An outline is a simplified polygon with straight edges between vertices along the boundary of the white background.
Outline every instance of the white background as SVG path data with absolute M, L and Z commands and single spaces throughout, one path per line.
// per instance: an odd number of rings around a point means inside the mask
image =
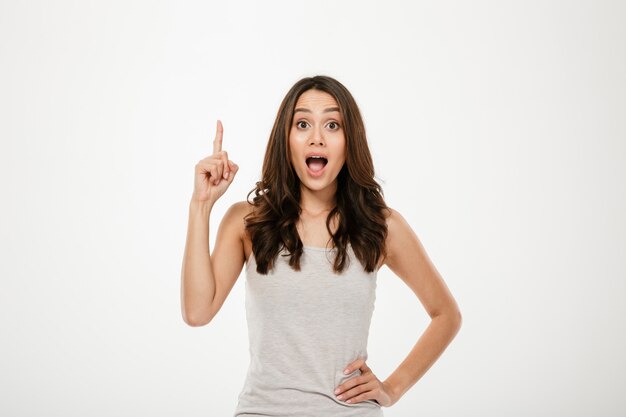
M 211 242 L 226 207 L 245 198 L 259 176 L 265 147 L 279 105 L 290 86 L 303 76 L 325 74 L 337 78 L 353 93 L 363 113 L 378 176 L 388 203 L 409 221 L 458 302 L 464 319 L 460 333 L 427 374 L 393 407 L 383 409 L 386 416 L 616 416 L 626 414 L 626 309 L 623 299 L 626 294 L 626 5 L 620 1 L 419 2 L 311 1 L 132 2 L 6 1 L 0 2 L 0 180 L 2 189 L 0 287 L 0 413 L 4 416 L 231 416 L 249 361 L 242 274 L 218 316 L 207 327 L 189 328 L 180 313 L 180 274 L 195 163 L 210 153 L 217 118 L 224 122 L 224 148 L 241 168 L 234 183 L 215 207 L 211 220 Z M 402 362 L 430 320 L 412 291 L 385 267 L 378 275 L 377 297 L 370 335 L 368 364 L 382 381 Z

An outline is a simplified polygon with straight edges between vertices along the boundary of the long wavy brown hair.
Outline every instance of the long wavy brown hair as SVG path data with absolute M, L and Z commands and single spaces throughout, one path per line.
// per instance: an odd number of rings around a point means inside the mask
M 265 274 L 274 267 L 275 260 L 281 250 L 286 249 L 290 265 L 295 271 L 300 271 L 300 259 L 303 253 L 303 245 L 296 227 L 301 212 L 300 201 L 300 181 L 291 163 L 288 138 L 293 118 L 295 106 L 300 95 L 310 89 L 326 92 L 334 97 L 340 108 L 346 141 L 346 160 L 337 177 L 336 205 L 327 216 L 326 227 L 337 250 L 333 266 L 335 272 L 340 273 L 347 267 L 347 248 L 349 243 L 365 271 L 371 272 L 375 270 L 381 255 L 385 255 L 385 240 L 387 235 L 386 214 L 389 210 L 384 200 L 382 188 L 374 179 L 374 166 L 367 142 L 364 124 L 358 107 L 352 95 L 342 83 L 328 76 L 319 75 L 304 78 L 295 83 L 285 96 L 280 106 L 268 141 L 262 169 L 262 178 L 248 194 L 248 202 L 253 192 L 253 211 L 245 217 L 246 229 L 251 239 L 258 273 Z M 333 216 L 337 216 L 337 230 L 333 233 L 330 226 Z

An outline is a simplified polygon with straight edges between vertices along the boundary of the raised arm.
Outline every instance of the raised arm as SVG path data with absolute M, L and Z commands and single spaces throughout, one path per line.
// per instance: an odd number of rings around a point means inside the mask
M 191 326 L 201 326 L 210 322 L 220 308 L 240 273 L 244 262 L 243 237 L 243 215 L 247 202 L 237 203 L 230 207 L 221 222 L 216 239 L 216 249 L 211 257 L 209 243 L 209 223 L 212 207 L 231 184 L 239 167 L 228 159 L 227 153 L 222 150 L 223 127 L 219 120 L 213 146 L 213 154 L 201 160 L 196 164 L 194 190 L 189 206 L 189 215 L 187 236 L 181 272 L 181 305 L 183 320 Z

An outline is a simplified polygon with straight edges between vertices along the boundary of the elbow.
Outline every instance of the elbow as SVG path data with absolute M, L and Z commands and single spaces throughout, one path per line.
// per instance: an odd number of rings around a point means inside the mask
M 462 325 L 462 316 L 460 310 L 454 310 L 449 314 L 451 326 L 455 335 L 459 332 Z
M 182 317 L 184 322 L 191 327 L 201 327 L 206 325 L 211 322 L 212 318 L 205 314 L 200 314 L 197 312 L 183 311 Z
M 455 310 L 441 315 L 443 326 L 446 327 L 450 340 L 455 337 L 459 333 L 462 326 L 462 316 L 459 310 Z
M 450 310 L 439 314 L 435 314 L 431 315 L 431 319 L 439 319 L 445 321 L 450 327 L 456 329 L 454 330 L 458 332 L 462 325 L 462 316 L 460 310 L 454 309 L 455 310 Z
M 460 309 L 456 306 L 450 306 L 450 307 L 446 309 L 444 313 L 442 313 L 443 315 L 447 317 L 449 321 L 453 323 L 457 326 L 460 327 L 462 323 L 462 315 Z

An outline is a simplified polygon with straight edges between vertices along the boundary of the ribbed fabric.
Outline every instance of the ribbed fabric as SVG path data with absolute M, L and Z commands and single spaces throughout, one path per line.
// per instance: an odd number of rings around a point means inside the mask
M 361 374 L 360 369 L 344 376 L 343 371 L 348 364 L 360 357 L 368 358 L 367 344 L 371 319 L 374 308 L 377 272 L 367 273 L 354 254 L 352 247 L 348 245 L 349 265 L 340 275 L 333 272 L 332 264 L 337 249 L 305 247 L 301 262 L 301 271 L 297 272 L 289 267 L 285 249 L 278 256 L 273 270 L 267 276 L 256 273 L 255 255 L 251 254 L 246 266 L 246 297 L 245 302 L 249 341 L 250 362 L 245 382 L 238 399 L 234 417 L 284 416 L 289 417 L 380 417 L 384 415 L 381 407 L 374 399 L 352 404 L 336 399 L 334 389 L 343 382 Z

